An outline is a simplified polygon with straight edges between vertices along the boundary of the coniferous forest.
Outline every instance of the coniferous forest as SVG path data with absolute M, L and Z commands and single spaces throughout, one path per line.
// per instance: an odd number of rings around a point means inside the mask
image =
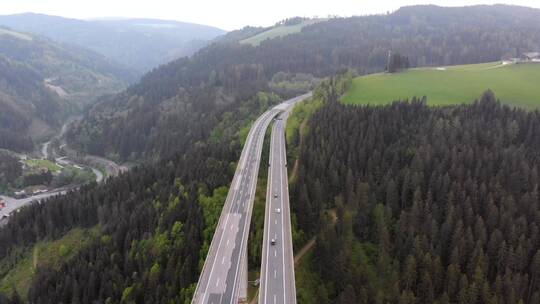
M 309 130 L 300 147 L 298 180 L 292 190 L 299 227 L 310 234 L 318 234 L 314 257 L 313 267 L 323 282 L 314 293 L 316 303 L 540 303 L 540 207 L 538 190 L 540 157 L 540 113 L 512 109 L 497 102 L 492 92 L 487 92 L 480 100 L 471 105 L 434 108 L 426 106 L 425 100 L 415 99 L 382 107 L 346 106 L 330 101 L 310 118 Z
M 44 203 L 25 208 L 11 216 L 7 225 L 0 230 L 0 278 L 28 255 L 28 249 L 37 242 L 57 239 L 75 228 L 98 229 L 98 236 L 90 239 L 87 246 L 71 259 L 64 261 L 59 269 L 48 267 L 38 267 L 29 288 L 27 301 L 33 303 L 189 303 L 213 234 L 224 200 L 217 188 L 229 185 L 236 167 L 231 161 L 239 158 L 242 145 L 237 131 L 267 108 L 269 101 L 261 95 L 246 102 L 238 108 L 223 112 L 220 124 L 211 124 L 209 128 L 219 131 L 219 136 L 204 140 L 201 133 L 194 134 L 199 142 L 188 146 L 184 150 L 154 164 L 143 165 L 99 185 L 93 183 L 67 195 L 49 199 Z M 17 303 L 27 295 L 12 293 L 0 297 L 0 303 Z M 199 121 L 193 128 L 202 129 L 213 121 Z

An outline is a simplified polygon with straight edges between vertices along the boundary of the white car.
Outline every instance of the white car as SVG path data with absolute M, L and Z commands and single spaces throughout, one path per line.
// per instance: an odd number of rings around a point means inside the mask
M 272 238 L 274 239 L 271 239 L 271 245 L 275 245 L 276 243 L 276 239 Z
M 277 198 L 277 193 L 275 193 L 274 196 L 274 198 Z
M 280 213 L 281 209 L 280 211 L 280 208 L 276 208 L 276 213 Z

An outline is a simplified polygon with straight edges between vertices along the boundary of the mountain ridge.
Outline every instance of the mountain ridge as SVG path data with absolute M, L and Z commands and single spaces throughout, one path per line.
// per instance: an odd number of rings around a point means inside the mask
M 142 18 L 114 20 L 85 20 L 33 13 L 20 14 L 0 16 L 0 24 L 8 26 L 17 30 L 43 35 L 58 41 L 86 48 L 103 55 L 110 59 L 123 64 L 138 71 L 139 75 L 171 60 L 181 57 L 190 55 L 209 41 L 226 32 L 214 27 L 185 22 Z M 157 24 L 169 24 L 170 28 L 163 27 L 137 26 L 141 22 L 149 22 Z

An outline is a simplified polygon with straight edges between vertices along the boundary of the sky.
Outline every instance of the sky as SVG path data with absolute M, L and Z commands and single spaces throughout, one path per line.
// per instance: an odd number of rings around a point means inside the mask
M 239 29 L 247 25 L 256 26 L 269 26 L 287 17 L 300 16 L 307 17 L 335 15 L 344 16 L 376 14 L 391 12 L 402 6 L 420 4 L 434 4 L 444 6 L 458 6 L 478 4 L 492 4 L 501 3 L 528 6 L 540 8 L 540 0 L 500 0 L 496 1 L 454 0 L 433 0 L 429 1 L 419 0 L 414 1 L 398 0 L 263 0 L 128 0 L 0 0 L 0 15 L 28 12 L 40 13 L 80 19 L 87 19 L 104 17 L 151 18 L 191 22 L 215 26 L 227 30 Z

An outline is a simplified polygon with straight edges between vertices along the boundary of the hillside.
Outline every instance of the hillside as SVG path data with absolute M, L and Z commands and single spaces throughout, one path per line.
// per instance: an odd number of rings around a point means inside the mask
M 147 19 L 93 20 L 80 20 L 37 14 L 21 14 L 0 16 L 0 25 L 5 25 L 21 31 L 39 34 L 63 42 L 89 49 L 105 56 L 111 60 L 118 62 L 137 71 L 138 76 L 160 65 L 183 56 L 190 55 L 216 37 L 225 33 L 224 31 L 213 27 L 183 22 Z
M 540 104 L 540 88 L 537 82 L 540 76 L 540 64 L 524 64 L 502 65 L 500 61 L 494 63 L 434 68 L 413 69 L 391 74 L 387 73 L 374 74 L 360 77 L 353 80 L 352 87 L 342 100 L 345 104 L 385 104 L 393 101 L 425 96 L 429 105 L 446 105 L 472 102 L 480 97 L 485 90 L 490 89 L 495 92 L 500 100 L 505 103 L 531 109 L 538 108 Z
M 265 40 L 278 38 L 287 36 L 288 35 L 301 32 L 302 29 L 306 26 L 314 24 L 318 22 L 324 21 L 324 19 L 305 19 L 297 17 L 298 18 L 292 18 L 279 23 L 275 26 L 262 31 L 254 35 L 240 41 L 240 43 L 245 44 L 249 44 L 253 46 L 257 46 L 261 44 Z
M 273 84 L 282 82 L 306 90 L 321 79 L 347 68 L 360 74 L 384 70 L 389 47 L 409 56 L 414 65 L 445 65 L 495 61 L 507 53 L 538 45 L 538 18 L 519 18 L 531 14 L 540 18 L 539 10 L 494 6 L 462 9 L 459 22 L 444 19 L 454 11 L 436 8 L 428 19 L 424 7 L 409 8 L 391 15 L 334 19 L 304 27 L 300 32 L 265 41 L 256 47 L 238 43 L 258 31 L 252 27 L 204 48 L 189 58 L 183 58 L 157 68 L 121 93 L 103 98 L 67 133 L 71 144 L 92 153 L 130 160 L 152 160 L 104 183 L 84 185 L 81 190 L 20 210 L 0 232 L 0 279 L 23 268 L 36 243 L 61 241 L 79 230 L 95 227 L 96 232 L 75 255 L 52 267 L 38 263 L 25 296 L 29 303 L 189 303 L 230 181 L 249 125 L 266 108 L 298 90 L 283 90 L 278 97 Z M 517 303 L 529 292 L 531 301 L 537 301 L 538 280 L 531 281 L 531 265 L 538 265 L 538 218 L 537 185 L 539 114 L 507 109 L 495 103 L 491 94 L 482 104 L 441 109 L 427 107 L 421 103 L 401 104 L 386 108 L 347 107 L 336 102 L 342 88 L 334 88 L 334 80 L 324 83 L 315 95 L 320 103 L 308 111 L 317 111 L 308 125 L 302 125 L 296 185 L 291 185 L 298 238 L 319 237 L 310 267 L 306 267 L 315 284 L 312 290 L 297 291 L 304 296 L 298 303 L 435 303 L 473 303 L 481 297 L 482 301 Z M 0 296 L 0 304 L 7 296 L 16 303 L 20 296 L 11 289 Z M 516 21 L 498 24 L 496 16 L 506 13 Z M 326 222 L 326 211 L 335 216 Z M 523 23 L 532 30 L 523 31 Z M 468 163 L 473 170 L 462 169 Z
M 271 82 L 277 74 L 305 75 L 308 79 L 326 77 L 344 69 L 351 69 L 360 74 L 384 70 L 389 49 L 408 55 L 413 66 L 461 64 L 495 61 L 508 54 L 517 54 L 519 49 L 540 48 L 540 24 L 532 16 L 540 17 L 540 10 L 519 7 L 501 6 L 483 6 L 454 9 L 421 6 L 402 9 L 388 15 L 331 19 L 304 26 L 300 32 L 273 39 L 267 39 L 257 47 L 239 42 L 247 38 L 240 30 L 197 52 L 193 57 L 178 60 L 161 67 L 144 76 L 141 82 L 119 95 L 105 99 L 87 112 L 83 121 L 68 134 L 70 142 L 79 149 L 123 160 L 135 160 L 161 157 L 173 151 L 178 151 L 184 143 L 175 139 L 177 133 L 184 133 L 191 119 L 202 119 L 206 110 L 219 105 L 228 104 L 233 100 L 240 103 L 258 90 L 272 90 Z M 252 28 L 245 28 L 248 37 L 258 30 Z M 499 18 L 503 21 L 513 17 L 513 22 L 499 22 Z M 460 15 L 458 23 L 453 19 L 456 15 Z
M 57 43 L 42 37 L 19 32 L 6 28 L 0 28 L 0 105 L 2 109 L 0 113 L 0 148 L 5 148 L 17 150 L 27 150 L 32 149 L 32 140 L 43 138 L 59 125 L 62 119 L 95 101 L 98 96 L 117 92 L 125 87 L 127 82 L 132 79 L 133 75 L 130 71 L 116 64 L 112 63 L 102 56 L 87 50 L 67 45 Z
M 439 107 L 430 107 L 417 100 L 382 106 L 355 106 L 345 105 L 327 98 L 332 91 L 322 89 L 315 94 L 317 101 L 325 103 L 309 119 L 299 149 L 296 178 L 291 187 L 293 207 L 298 223 L 298 234 L 316 238 L 316 244 L 297 279 L 298 303 L 538 303 L 540 299 L 540 283 L 536 278 L 540 270 L 538 175 L 540 142 L 535 134 L 540 133 L 540 113 L 511 108 L 497 102 L 493 93 L 488 92 L 473 104 Z

